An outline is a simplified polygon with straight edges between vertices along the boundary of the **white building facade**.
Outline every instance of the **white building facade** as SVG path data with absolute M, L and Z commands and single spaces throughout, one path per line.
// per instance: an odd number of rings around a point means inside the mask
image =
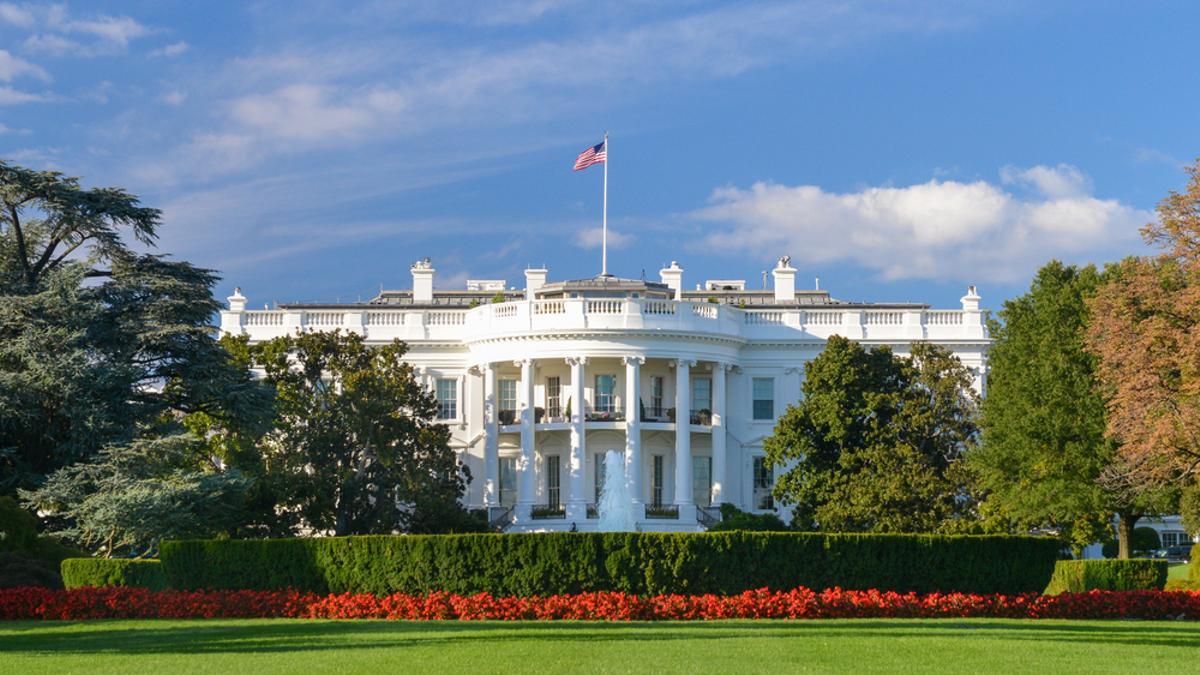
M 976 374 L 975 387 L 985 393 L 989 339 L 979 296 L 971 286 L 957 309 L 932 309 L 922 304 L 872 304 L 839 302 L 821 290 L 796 290 L 796 271 L 784 257 L 773 271 L 773 289 L 750 291 L 742 280 L 711 280 L 685 291 L 683 269 L 673 262 L 656 282 L 605 277 L 549 283 L 546 269 L 526 269 L 524 289 L 509 288 L 504 281 L 469 281 L 465 290 L 434 290 L 435 271 L 427 259 L 414 264 L 412 290 L 384 291 L 367 303 L 328 305 L 282 305 L 274 309 L 250 310 L 239 289 L 221 314 L 221 331 L 259 341 L 303 330 L 342 330 L 361 334 L 370 345 L 401 339 L 409 345 L 407 358 L 439 401 L 439 415 L 452 431 L 452 445 L 473 477 L 466 499 L 468 508 L 486 508 L 495 527 L 508 531 L 593 530 L 607 451 L 617 450 L 624 459 L 638 527 L 644 531 L 697 531 L 714 522 L 716 507 L 726 502 L 751 512 L 779 512 L 771 497 L 774 475 L 761 447 L 781 414 L 800 397 L 805 363 L 817 356 L 830 336 L 842 335 L 870 346 L 886 345 L 903 355 L 916 340 L 948 346 Z

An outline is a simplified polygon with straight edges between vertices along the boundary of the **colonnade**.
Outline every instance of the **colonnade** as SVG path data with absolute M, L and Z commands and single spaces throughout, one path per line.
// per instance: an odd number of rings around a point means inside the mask
M 570 382 L 564 390 L 575 403 L 566 422 L 570 437 L 564 505 L 566 518 L 575 521 L 586 520 L 589 500 L 586 486 L 587 430 L 588 426 L 585 400 L 587 356 L 565 357 L 570 370 Z M 693 458 L 691 446 L 692 371 L 697 365 L 696 359 L 672 359 L 675 386 L 674 501 L 680 522 L 696 522 L 696 508 L 693 492 Z M 517 465 L 517 498 L 514 512 L 515 522 L 524 523 L 531 519 L 536 497 L 536 442 L 535 397 L 538 360 L 528 358 L 514 361 L 521 374 L 517 387 L 520 440 L 520 455 Z M 645 356 L 625 356 L 620 359 L 624 367 L 625 433 L 624 459 L 636 518 L 644 519 L 644 484 L 642 456 L 641 381 Z M 485 363 L 474 366 L 471 372 L 482 376 L 484 404 L 484 506 L 500 506 L 499 461 L 499 402 L 497 398 L 497 363 Z M 712 504 L 721 504 L 726 482 L 726 375 L 732 364 L 713 361 L 711 394 Z

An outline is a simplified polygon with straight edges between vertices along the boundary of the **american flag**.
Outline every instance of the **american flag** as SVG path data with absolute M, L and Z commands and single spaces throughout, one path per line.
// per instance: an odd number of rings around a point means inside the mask
M 605 163 L 607 154 L 606 141 L 602 141 L 601 143 L 591 147 L 580 153 L 575 162 L 573 170 L 578 171 L 589 167 L 595 164 Z

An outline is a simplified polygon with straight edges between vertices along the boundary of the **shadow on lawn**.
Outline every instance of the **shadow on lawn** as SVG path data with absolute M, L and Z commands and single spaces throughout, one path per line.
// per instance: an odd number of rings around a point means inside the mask
M 443 646 L 483 640 L 521 641 L 620 642 L 757 639 L 940 639 L 955 637 L 1013 641 L 1125 644 L 1137 646 L 1200 647 L 1200 624 L 1169 626 L 1119 622 L 1081 625 L 1037 622 L 877 620 L 818 622 L 690 622 L 639 624 L 572 622 L 436 622 L 275 620 L 268 622 L 200 620 L 184 624 L 174 622 L 158 628 L 154 622 L 51 622 L 0 626 L 0 652 L 27 652 L 89 654 L 177 654 L 258 653 Z

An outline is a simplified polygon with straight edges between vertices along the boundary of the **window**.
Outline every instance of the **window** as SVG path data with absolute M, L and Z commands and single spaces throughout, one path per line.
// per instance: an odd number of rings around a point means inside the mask
M 515 422 L 515 415 L 511 414 L 517 410 L 517 380 L 511 379 L 503 379 L 499 381 L 499 410 L 501 413 L 501 424 L 511 424 Z
M 562 414 L 561 399 L 561 381 L 559 377 L 549 377 L 546 381 L 546 415 L 551 419 L 559 418 Z
M 774 482 L 773 469 L 764 456 L 756 456 L 753 461 L 753 508 L 760 510 L 774 510 L 772 491 Z
M 499 462 L 500 504 L 504 506 L 509 506 L 516 503 L 517 491 L 517 464 L 518 458 L 514 457 L 500 457 Z
M 546 482 L 547 504 L 550 508 L 555 509 L 560 505 L 560 457 L 556 455 L 546 456 Z
M 596 375 L 595 380 L 594 403 L 594 411 L 600 413 L 611 413 L 615 411 L 615 375 Z
M 657 418 L 663 417 L 664 413 L 663 407 L 664 389 L 664 378 L 661 376 L 651 376 L 651 403 L 650 416 Z
M 703 410 L 711 411 L 712 407 L 712 380 L 708 378 L 694 378 L 691 382 L 692 389 L 691 410 L 694 413 Z
M 438 406 L 438 419 L 454 419 L 458 418 L 457 404 L 458 393 L 457 380 L 448 378 L 440 378 L 436 380 L 436 388 L 435 393 Z
M 771 420 L 775 419 L 774 408 L 774 378 L 752 378 L 753 420 Z
M 695 456 L 693 460 L 693 499 L 698 506 L 711 506 L 712 476 L 711 457 L 703 456 Z
M 601 498 L 606 477 L 606 453 L 594 453 L 594 503 L 599 504 Z
M 1161 543 L 1163 547 L 1182 546 L 1192 542 L 1186 533 L 1182 531 L 1162 531 L 1160 534 Z
M 653 506 L 660 507 L 663 505 L 664 455 L 654 455 L 653 460 L 652 483 L 652 497 L 651 502 Z

